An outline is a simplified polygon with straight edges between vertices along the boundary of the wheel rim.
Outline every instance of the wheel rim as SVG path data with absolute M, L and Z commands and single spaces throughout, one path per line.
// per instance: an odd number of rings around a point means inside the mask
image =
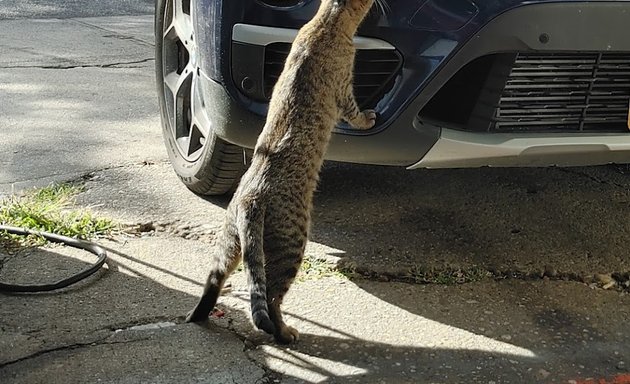
M 210 123 L 205 111 L 201 93 L 199 89 L 199 58 L 193 20 L 193 7 L 190 0 L 168 0 L 165 9 L 162 36 L 162 77 L 164 84 L 164 96 L 166 107 L 167 126 L 181 156 L 188 161 L 195 161 L 200 157 L 208 138 Z

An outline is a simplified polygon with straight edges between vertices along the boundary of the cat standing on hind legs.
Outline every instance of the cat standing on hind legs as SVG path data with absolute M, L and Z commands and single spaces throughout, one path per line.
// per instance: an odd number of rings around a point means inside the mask
M 252 319 L 257 327 L 274 336 L 278 342 L 289 343 L 298 340 L 298 331 L 284 323 L 280 306 L 301 265 L 309 231 L 313 195 L 332 130 L 338 121 L 343 119 L 356 129 L 368 129 L 374 126 L 376 115 L 373 110 L 360 111 L 353 94 L 352 84 L 355 49 L 352 39 L 359 25 L 370 9 L 374 0 L 322 0 L 319 10 L 312 20 L 303 26 L 294 41 L 283 70 L 273 90 L 266 123 L 255 147 L 251 165 L 244 175 L 227 209 L 225 221 L 217 252 L 210 261 L 210 271 L 201 299 L 185 320 L 194 322 L 205 321 L 215 305 L 224 282 L 243 258 L 250 290 Z

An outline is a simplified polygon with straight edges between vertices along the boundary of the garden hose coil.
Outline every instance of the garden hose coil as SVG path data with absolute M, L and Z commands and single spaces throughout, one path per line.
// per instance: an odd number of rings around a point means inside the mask
M 84 250 L 93 254 L 98 257 L 97 261 L 87 268 L 69 277 L 50 284 L 41 284 L 25 285 L 9 284 L 0 282 L 0 291 L 5 292 L 23 293 L 32 292 L 40 292 L 51 291 L 63 288 L 82 280 L 93 274 L 100 269 L 107 259 L 107 253 L 103 248 L 94 243 L 61 235 L 8 226 L 0 225 L 0 231 L 5 231 L 11 234 L 24 236 L 31 235 L 41 236 L 52 242 L 61 243 L 65 245 Z

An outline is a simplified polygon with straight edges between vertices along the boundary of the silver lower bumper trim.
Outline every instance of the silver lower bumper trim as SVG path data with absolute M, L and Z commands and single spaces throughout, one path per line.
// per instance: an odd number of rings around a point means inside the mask
M 286 43 L 292 43 L 298 33 L 298 29 L 292 29 L 244 24 L 240 23 L 233 26 L 232 35 L 232 39 L 238 42 L 263 46 L 268 44 L 281 42 Z M 396 49 L 392 45 L 385 41 L 379 39 L 367 37 L 355 36 L 353 39 L 356 49 L 368 49 L 391 50 Z
M 502 134 L 466 132 L 442 128 L 441 137 L 422 159 L 407 169 L 426 168 L 460 168 L 490 166 L 502 167 L 517 166 L 568 166 L 591 165 L 613 163 L 630 163 L 630 134 L 569 135 L 553 134 Z

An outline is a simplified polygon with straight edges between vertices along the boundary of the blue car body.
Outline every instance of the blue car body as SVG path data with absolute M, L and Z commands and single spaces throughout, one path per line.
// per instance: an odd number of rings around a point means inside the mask
M 630 76 L 623 61 L 630 56 L 630 36 L 626 31 L 630 21 L 630 1 L 618 1 L 428 0 L 389 0 L 384 12 L 375 7 L 360 28 L 358 35 L 377 45 L 380 41 L 389 49 L 388 60 L 396 60 L 371 105 L 379 114 L 377 126 L 368 132 L 356 132 L 341 125 L 336 129 L 328 151 L 328 159 L 353 162 L 418 167 L 450 167 L 496 165 L 567 165 L 627 162 L 630 148 L 630 136 L 621 120 L 628 114 L 627 105 L 630 98 Z M 270 31 L 280 37 L 298 29 L 313 16 L 319 5 L 319 1 L 297 0 L 201 0 L 194 3 L 194 15 L 204 98 L 218 136 L 231 143 L 251 148 L 264 123 L 267 105 L 265 94 L 266 49 L 275 42 L 263 39 L 261 44 L 251 43 Z M 585 94 L 568 90 L 562 97 L 570 98 L 583 97 L 585 101 L 559 105 L 552 100 L 543 105 L 517 104 L 518 109 L 533 111 L 531 121 L 545 118 L 545 108 L 550 111 L 558 108 L 569 111 L 567 116 L 549 116 L 551 126 L 520 124 L 528 119 L 521 116 L 507 122 L 497 124 L 496 106 L 511 98 L 500 94 L 517 61 L 540 62 L 548 56 L 554 58 L 555 71 L 542 87 L 548 88 L 556 82 L 574 82 L 564 78 L 563 71 L 593 71 L 602 60 L 620 63 L 611 81 L 619 85 L 603 103 L 625 106 L 615 117 L 590 117 L 586 114 L 601 107 L 592 103 L 599 94 L 584 78 Z M 477 157 L 456 146 L 452 150 L 454 160 L 450 160 L 447 147 L 431 162 L 421 162 L 448 132 L 452 141 L 475 141 L 474 149 L 502 145 L 512 138 L 535 141 L 516 154 L 488 154 Z M 581 64 L 585 54 L 593 56 L 594 64 Z M 608 142 L 624 142 L 618 149 Z M 239 40 L 234 39 L 237 33 L 249 37 Z M 607 146 L 606 150 L 594 151 L 595 146 Z M 504 130 L 496 128 L 501 124 L 510 129 Z M 545 69 L 546 61 L 536 67 Z M 494 86 L 495 77 L 503 77 Z M 377 53 L 372 63 L 380 61 Z M 529 83 L 536 80 L 534 72 Z M 530 91 L 522 97 L 534 94 Z

